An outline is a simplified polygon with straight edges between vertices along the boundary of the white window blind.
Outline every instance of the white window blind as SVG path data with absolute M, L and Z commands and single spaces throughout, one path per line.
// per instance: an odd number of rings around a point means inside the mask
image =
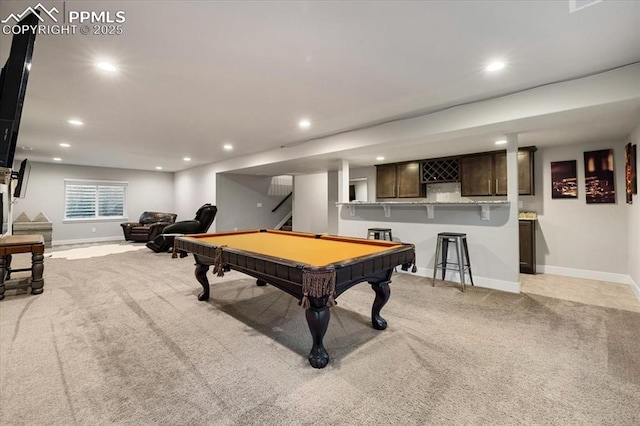
M 126 192 L 127 186 L 127 182 L 108 182 L 65 180 L 65 219 L 109 219 L 125 217 Z

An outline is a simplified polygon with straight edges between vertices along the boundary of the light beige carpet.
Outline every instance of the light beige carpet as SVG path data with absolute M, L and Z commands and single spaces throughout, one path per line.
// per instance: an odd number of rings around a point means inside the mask
M 254 280 L 235 272 L 221 279 L 212 277 L 212 299 L 206 304 L 195 299 L 201 288 L 193 276 L 193 261 L 142 250 L 85 259 L 45 259 L 45 293 L 37 296 L 9 291 L 0 305 L 0 425 L 99 425 L 103 424 L 214 425 L 374 424 L 379 425 L 468 424 L 585 424 L 640 425 L 640 314 L 532 295 L 517 295 L 473 288 L 462 294 L 456 286 L 431 286 L 428 279 L 395 273 L 391 299 L 381 314 L 390 322 L 387 331 L 372 330 L 369 317 L 374 293 L 365 282 L 342 294 L 333 310 L 325 344 L 333 360 L 323 371 L 310 368 L 306 359 L 311 343 L 303 312 L 292 297 L 272 287 L 256 287 Z

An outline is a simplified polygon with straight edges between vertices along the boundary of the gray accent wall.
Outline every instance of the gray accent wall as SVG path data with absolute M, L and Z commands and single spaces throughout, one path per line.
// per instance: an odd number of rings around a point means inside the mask
M 537 212 L 538 216 L 536 235 L 538 272 L 547 273 L 626 283 L 629 271 L 629 249 L 630 227 L 633 221 L 627 220 L 632 208 L 625 202 L 624 153 L 625 141 L 605 141 L 594 143 L 540 148 L 535 154 L 535 196 L 520 196 L 524 210 Z M 584 151 L 614 149 L 614 160 L 616 199 L 616 204 L 586 204 L 584 169 Z M 577 159 L 578 199 L 552 199 L 550 163 L 554 161 L 565 161 Z
M 126 211 L 129 221 L 136 221 L 143 211 L 175 212 L 174 203 L 174 173 L 144 171 L 33 162 L 25 198 L 16 200 L 13 208 L 14 218 L 24 211 L 32 219 L 42 211 L 53 223 L 53 244 L 113 240 L 122 239 L 123 235 L 120 223 L 128 220 L 94 221 L 86 221 L 78 222 L 64 221 L 64 179 L 75 179 L 123 181 L 128 182 Z M 178 216 L 178 220 L 192 219 L 195 210 L 189 218 Z
M 268 196 L 272 178 L 268 176 L 263 176 L 217 173 L 216 190 L 217 195 L 216 199 L 218 210 L 216 218 L 216 231 L 220 232 L 237 230 L 250 229 L 274 228 L 292 209 L 291 197 L 275 212 L 270 211 L 283 200 L 285 196 Z

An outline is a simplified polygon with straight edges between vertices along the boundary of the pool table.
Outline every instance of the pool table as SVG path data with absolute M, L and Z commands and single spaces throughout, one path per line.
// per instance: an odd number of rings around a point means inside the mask
M 174 244 L 174 256 L 192 253 L 196 261 L 195 276 L 204 289 L 197 299 L 204 301 L 209 300 L 210 286 L 206 274 L 212 265 L 214 274 L 222 276 L 226 270 L 234 269 L 256 278 L 258 285 L 270 284 L 300 300 L 300 305 L 306 310 L 305 315 L 313 342 L 309 357 L 310 364 L 315 368 L 323 368 L 329 363 L 329 356 L 323 344 L 330 317 L 330 308 L 344 291 L 361 282 L 368 281 L 375 293 L 371 317 L 373 328 L 384 331 L 388 324 L 380 315 L 381 308 L 389 301 L 391 276 L 397 265 L 415 265 L 415 254 L 414 245 L 404 243 L 275 230 L 251 230 L 209 234 L 201 234 L 176 237 Z

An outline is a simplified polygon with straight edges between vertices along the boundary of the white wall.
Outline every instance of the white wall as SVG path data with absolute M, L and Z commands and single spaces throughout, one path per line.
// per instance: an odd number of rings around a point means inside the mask
M 355 168 L 350 169 L 349 174 L 350 179 L 366 178 L 367 190 L 366 199 L 365 197 L 362 201 L 367 201 L 372 202 L 376 201 L 376 169 L 374 165 L 369 167 Z M 357 200 L 360 200 L 358 193 L 357 195 Z M 356 187 L 356 191 L 358 190 Z
M 14 205 L 14 218 L 24 211 L 32 219 L 42 211 L 53 223 L 53 244 L 69 242 L 97 241 L 123 238 L 120 223 L 128 220 L 80 222 L 64 222 L 64 182 L 66 178 L 78 179 L 128 181 L 126 212 L 130 221 L 137 221 L 143 211 L 175 212 L 174 203 L 174 186 L 172 173 L 142 171 L 33 162 L 25 199 L 18 199 Z M 188 215 L 190 220 L 193 216 L 195 210 Z M 178 220 L 188 218 L 179 215 Z M 92 233 L 92 227 L 97 230 Z
M 270 185 L 272 180 L 271 176 L 240 175 L 232 174 L 217 174 L 217 196 L 216 200 L 218 211 L 216 218 L 216 230 L 220 232 L 247 229 L 273 229 L 291 210 L 291 197 L 275 212 L 270 211 L 283 200 L 284 196 L 272 196 L 268 195 Z
M 216 205 L 216 169 L 211 165 L 207 165 L 174 173 L 174 191 L 175 207 L 178 217 L 189 217 L 191 220 L 199 207 L 206 203 L 210 203 Z M 217 224 L 217 218 L 208 231 L 215 232 Z M 218 211 L 217 215 L 221 213 L 221 206 L 218 206 Z
M 636 296 L 640 301 L 640 195 L 633 195 L 633 204 L 625 206 L 628 213 L 627 222 L 628 242 L 627 249 L 627 258 L 630 281 L 630 285 Z M 629 141 L 633 144 L 640 146 L 640 125 L 638 125 L 631 134 Z M 636 176 L 640 171 L 640 161 L 636 157 Z M 640 151 L 637 146 L 636 151 Z
M 629 222 L 627 217 L 630 210 L 625 202 L 624 157 L 624 142 L 603 141 L 599 143 L 570 145 L 540 148 L 535 154 L 535 163 L 536 195 L 521 197 L 523 209 L 538 212 L 538 223 L 536 235 L 538 272 L 549 273 L 625 283 L 628 279 Z M 610 148 L 614 150 L 616 204 L 586 204 L 583 152 Z M 578 182 L 578 199 L 551 199 L 551 183 L 550 162 L 566 160 L 577 160 Z
M 293 231 L 317 233 L 328 233 L 328 209 L 327 205 L 328 201 L 328 172 L 294 176 L 293 211 Z

